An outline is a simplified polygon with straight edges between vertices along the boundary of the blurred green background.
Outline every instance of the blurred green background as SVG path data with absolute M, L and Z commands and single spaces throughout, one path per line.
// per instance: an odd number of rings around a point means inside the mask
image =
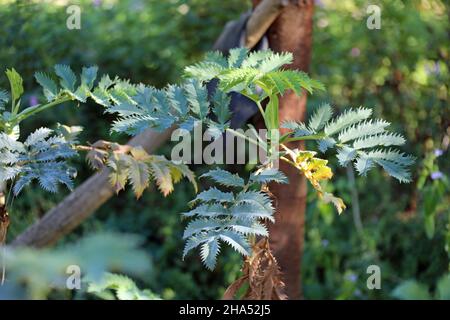
M 308 203 L 305 246 L 302 272 L 305 299 L 353 299 L 439 297 L 450 290 L 449 266 L 450 234 L 449 154 L 450 134 L 450 2 L 437 0 L 373 1 L 345 0 L 337 1 L 316 0 L 313 53 L 311 76 L 322 81 L 327 86 L 327 93 L 309 98 L 308 109 L 328 100 L 340 110 L 346 107 L 363 105 L 374 108 L 374 114 L 391 122 L 393 127 L 407 137 L 406 151 L 417 157 L 413 184 L 402 185 L 375 169 L 365 178 L 353 178 L 351 173 L 335 165 L 336 172 L 331 189 L 349 204 L 346 213 L 338 217 L 330 206 L 317 203 L 312 193 Z M 27 94 L 22 100 L 25 107 L 43 99 L 33 77 L 34 71 L 49 71 L 57 63 L 69 64 L 78 71 L 85 65 L 99 65 L 100 72 L 158 86 L 179 81 L 184 66 L 199 60 L 212 46 L 227 21 L 234 19 L 249 8 L 250 1 L 234 0 L 144 0 L 14 1 L 0 0 L 0 69 L 14 67 L 24 77 Z M 75 241 L 84 235 L 105 230 L 138 234 L 145 238 L 144 249 L 154 260 L 152 271 L 138 280 L 139 287 L 150 289 L 164 299 L 219 299 L 226 287 L 239 275 L 241 257 L 227 249 L 214 272 L 205 271 L 196 255 L 181 261 L 183 222 L 178 214 L 185 210 L 194 193 L 190 185 L 181 183 L 173 194 L 164 199 L 153 187 L 137 202 L 131 192 L 124 192 L 110 201 L 74 232 L 61 241 L 59 245 Z M 86 127 L 81 141 L 107 139 L 125 142 L 126 137 L 109 134 L 110 117 L 96 106 L 60 106 L 25 123 L 23 128 L 26 134 L 42 125 L 52 125 L 56 122 Z M 66 196 L 67 192 L 52 196 L 36 188 L 29 188 L 12 206 L 9 241 Z M 382 290 L 367 290 L 366 267 L 373 264 L 381 266 Z M 366 25 L 368 3 L 382 7 L 381 30 L 369 30 Z M 79 4 L 82 10 L 80 30 L 68 30 L 66 7 L 71 4 Z M 81 157 L 77 161 L 79 184 L 92 173 Z M 1 76 L 0 87 L 8 88 L 7 79 Z M 169 152 L 168 146 L 161 152 Z

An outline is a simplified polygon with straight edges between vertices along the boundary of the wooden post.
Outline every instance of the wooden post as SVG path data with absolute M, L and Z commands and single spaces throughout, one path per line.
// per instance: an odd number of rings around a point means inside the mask
M 302 298 L 300 266 L 303 249 L 306 200 L 306 181 L 293 167 L 281 162 L 280 169 L 285 172 L 289 179 L 289 185 L 274 184 L 269 187 L 276 200 L 276 223 L 270 225 L 270 234 L 271 248 L 281 268 L 286 286 L 286 292 L 290 300 Z M 276 19 L 267 32 L 270 48 L 276 52 L 292 52 L 294 56 L 294 62 L 288 68 L 308 71 L 311 58 L 314 0 L 295 0 L 284 6 Z M 306 113 L 306 93 L 299 98 L 291 91 L 280 98 L 280 122 L 287 120 L 304 120 Z M 290 148 L 302 147 L 301 143 L 291 143 Z M 260 118 L 255 120 L 258 127 L 264 125 Z M 257 7 L 261 0 L 253 0 L 253 5 Z
M 264 0 L 259 2 L 257 6 L 254 9 L 246 25 L 246 33 L 245 46 L 248 48 L 253 48 L 257 44 L 280 14 L 283 7 L 289 4 L 289 0 Z

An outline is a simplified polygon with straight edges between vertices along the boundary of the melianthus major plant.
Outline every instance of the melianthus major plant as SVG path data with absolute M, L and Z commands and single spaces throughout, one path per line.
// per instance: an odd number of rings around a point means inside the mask
M 195 248 L 200 247 L 200 255 L 207 268 L 214 269 L 222 243 L 227 244 L 247 258 L 244 270 L 251 271 L 251 262 L 262 261 L 278 270 L 266 241 L 269 236 L 266 223 L 275 222 L 273 216 L 274 211 L 268 183 L 288 183 L 286 176 L 274 167 L 274 161 L 279 160 L 289 163 L 308 179 L 323 201 L 332 203 L 340 214 L 346 207 L 341 199 L 323 189 L 322 183 L 332 178 L 333 174 L 327 160 L 319 157 L 317 151 L 290 149 L 287 144 L 292 141 L 315 140 L 318 150 L 321 154 L 333 149 L 341 166 L 353 165 L 361 176 L 377 165 L 401 182 L 409 182 L 411 178 L 408 168 L 413 162 L 413 158 L 393 148 L 406 142 L 401 135 L 387 131 L 389 123 L 380 119 L 372 119 L 372 110 L 368 108 L 350 109 L 334 118 L 331 105 L 325 104 L 318 108 L 308 122 L 279 122 L 279 97 L 290 89 L 300 96 L 305 90 L 312 93 L 325 87 L 301 71 L 285 70 L 283 66 L 292 62 L 292 55 L 288 53 L 277 54 L 270 51 L 249 52 L 245 49 L 232 49 L 228 57 L 216 52 L 207 54 L 204 61 L 186 68 L 184 83 L 159 89 L 141 84 L 135 85 L 121 79 L 104 76 L 96 83 L 97 67 L 83 68 L 78 86 L 77 79 L 70 67 L 59 65 L 54 68 L 59 80 L 59 85 L 49 76 L 43 73 L 36 73 L 36 79 L 43 88 L 48 103 L 20 110 L 20 97 L 23 92 L 21 77 L 13 70 L 6 71 L 11 84 L 11 96 L 0 90 L 0 110 L 2 114 L 0 121 L 0 183 L 10 183 L 15 196 L 35 178 L 45 190 L 56 191 L 59 183 L 71 188 L 73 172 L 65 161 L 75 155 L 77 150 L 89 150 L 88 160 L 95 169 L 107 165 L 111 170 L 110 181 L 118 192 L 129 182 L 138 198 L 149 184 L 150 179 L 154 179 L 164 196 L 173 191 L 173 184 L 186 176 L 197 187 L 195 176 L 185 164 L 169 160 L 161 156 L 150 155 L 141 148 L 101 141 L 89 146 L 81 146 L 76 139 L 79 127 L 71 128 L 61 125 L 55 130 L 40 128 L 21 142 L 19 136 L 21 121 L 52 106 L 72 100 L 84 103 L 89 98 L 105 108 L 105 112 L 117 115 L 111 130 L 133 136 L 149 128 L 162 131 L 177 126 L 191 132 L 198 122 L 206 123 L 215 138 L 226 132 L 240 136 L 230 125 L 230 92 L 238 92 L 255 102 L 263 118 L 268 132 L 265 142 L 245 137 L 250 143 L 262 143 L 269 154 L 268 160 L 255 168 L 247 180 L 222 169 L 215 168 L 201 177 L 209 179 L 217 185 L 199 193 L 191 203 L 191 210 L 181 215 L 191 220 L 184 231 L 186 242 L 184 256 Z M 276 296 L 281 298 L 279 272 L 272 272 L 273 283 L 278 283 Z M 219 82 L 215 91 L 210 95 L 205 84 L 215 79 Z M 279 128 L 289 129 L 289 133 L 279 136 Z M 3 110 L 10 99 L 11 111 Z M 238 288 L 236 284 L 230 291 L 231 297 Z M 248 292 L 248 297 L 257 296 L 256 292 Z M 256 241 L 259 236 L 266 244 Z

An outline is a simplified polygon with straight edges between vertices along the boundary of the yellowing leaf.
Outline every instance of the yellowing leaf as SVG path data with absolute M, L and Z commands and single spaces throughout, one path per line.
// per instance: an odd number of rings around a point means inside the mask
M 129 176 L 131 184 L 132 184 L 133 190 L 137 198 L 140 198 L 144 190 L 148 187 L 149 181 L 149 174 L 147 164 L 143 162 L 137 161 L 136 159 L 130 158 L 129 161 Z
M 186 177 L 191 183 L 195 187 L 195 192 L 199 192 L 195 178 L 195 174 L 191 171 L 187 165 L 180 163 L 176 163 L 171 161 L 167 159 L 163 156 L 149 156 L 149 158 L 146 162 L 149 164 L 153 177 L 154 177 L 161 192 L 166 196 L 172 192 L 174 188 L 173 184 L 179 182 L 182 177 Z
M 311 151 L 293 150 L 288 150 L 288 153 L 294 161 L 295 165 L 305 176 L 310 182 L 317 191 L 322 192 L 320 181 L 324 180 L 328 180 L 332 178 L 333 174 L 331 170 L 327 165 L 328 161 L 323 159 L 313 157 L 316 153 Z
M 167 165 L 166 161 L 167 161 L 164 157 L 158 156 L 153 156 L 153 160 L 149 162 L 151 172 L 161 192 L 166 196 L 172 192 L 174 188 L 172 178 L 169 167 Z
M 178 183 L 183 177 L 183 175 L 181 171 L 178 167 L 174 166 L 170 166 L 170 172 L 174 183 Z
M 112 168 L 110 175 L 109 174 L 110 181 L 116 192 L 117 193 L 123 189 L 124 189 L 128 179 L 128 171 L 127 162 L 123 159 L 122 155 L 113 155 L 107 162 L 108 167 Z
M 320 181 L 321 180 L 328 180 L 332 178 L 333 174 L 330 167 L 324 165 L 322 166 L 317 168 L 313 170 L 311 170 L 313 178 Z
M 316 153 L 312 151 L 293 150 L 294 160 L 296 164 L 300 165 L 306 163 L 307 163 L 307 161 L 313 158 Z
M 321 197 L 324 202 L 326 203 L 330 203 L 330 202 L 334 205 L 337 210 L 340 215 L 345 208 L 346 210 L 346 206 L 341 198 L 337 197 L 330 193 L 324 192 Z
M 346 207 L 342 199 L 336 197 L 332 194 L 323 191 L 320 182 L 322 181 L 331 179 L 333 175 L 331 168 L 327 166 L 328 161 L 326 160 L 314 157 L 316 153 L 311 151 L 291 150 L 285 147 L 287 154 L 292 158 L 293 162 L 290 163 L 302 172 L 316 190 L 320 198 L 326 203 L 333 203 L 340 215 Z
M 140 146 L 136 147 L 131 148 L 130 152 L 134 159 L 135 159 L 138 161 L 143 161 L 149 159 L 149 154 Z
M 168 160 L 163 156 L 150 155 L 141 147 L 133 147 L 117 145 L 109 148 L 115 151 L 109 153 L 110 158 L 108 159 L 107 164 L 112 171 L 110 175 L 110 181 L 117 193 L 124 188 L 128 180 L 132 185 L 135 195 L 139 198 L 148 186 L 150 177 L 154 179 L 160 191 L 166 196 L 174 190 L 174 183 L 178 183 L 185 176 L 193 185 L 197 193 L 198 191 L 195 175 L 186 164 L 178 164 Z M 104 151 L 106 155 L 100 155 L 106 158 L 108 152 Z M 103 158 L 98 160 L 102 162 Z
M 178 164 L 171 162 L 171 169 L 175 167 L 177 172 L 178 170 L 181 175 L 189 180 L 193 186 L 195 190 L 196 194 L 198 192 L 198 188 L 197 183 L 195 178 L 195 174 L 191 171 L 187 165 L 183 164 Z M 173 179 L 175 183 L 179 182 L 174 178 L 177 178 L 172 174 Z

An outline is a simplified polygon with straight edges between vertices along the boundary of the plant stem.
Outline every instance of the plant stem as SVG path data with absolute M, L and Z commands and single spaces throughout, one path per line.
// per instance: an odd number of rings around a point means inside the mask
M 353 168 L 351 164 L 348 164 L 346 170 L 347 168 L 347 175 L 350 185 L 352 200 L 352 205 L 353 219 L 355 227 L 359 235 L 363 236 L 364 232 L 363 226 L 362 223 L 360 211 L 359 200 L 356 184 L 354 172 Z
M 265 151 L 267 151 L 266 147 L 262 144 L 255 140 L 239 132 L 229 128 L 226 130 L 233 134 L 244 139 L 257 146 L 261 146 Z
M 260 101 L 256 101 L 256 105 L 257 105 L 260 112 L 264 120 L 265 120 L 265 113 Z
M 73 147 L 75 150 L 80 151 L 89 151 L 87 152 L 94 150 L 98 150 L 107 151 L 99 148 L 96 148 L 91 146 L 77 145 Z
M 35 114 L 43 111 L 50 108 L 68 101 L 72 100 L 73 99 L 68 96 L 64 96 L 51 102 L 46 104 L 33 106 L 25 109 L 17 115 L 15 116 L 9 121 L 12 127 L 16 126 L 18 124 L 22 121 L 31 116 Z
M 281 145 L 293 132 L 286 132 L 288 133 L 283 134 L 280 138 L 279 141 Z
M 287 138 L 286 137 L 285 142 L 297 141 L 310 140 L 318 140 L 323 138 L 326 136 L 323 134 L 317 134 L 315 135 L 303 136 L 297 137 Z
M 283 156 L 281 157 L 280 158 L 280 159 L 288 163 L 297 168 L 297 166 L 294 162 Z
M 248 125 L 248 126 L 255 135 L 255 136 L 260 143 L 264 146 L 268 145 L 267 144 L 264 140 L 262 140 L 258 133 L 253 125 L 249 124 Z

